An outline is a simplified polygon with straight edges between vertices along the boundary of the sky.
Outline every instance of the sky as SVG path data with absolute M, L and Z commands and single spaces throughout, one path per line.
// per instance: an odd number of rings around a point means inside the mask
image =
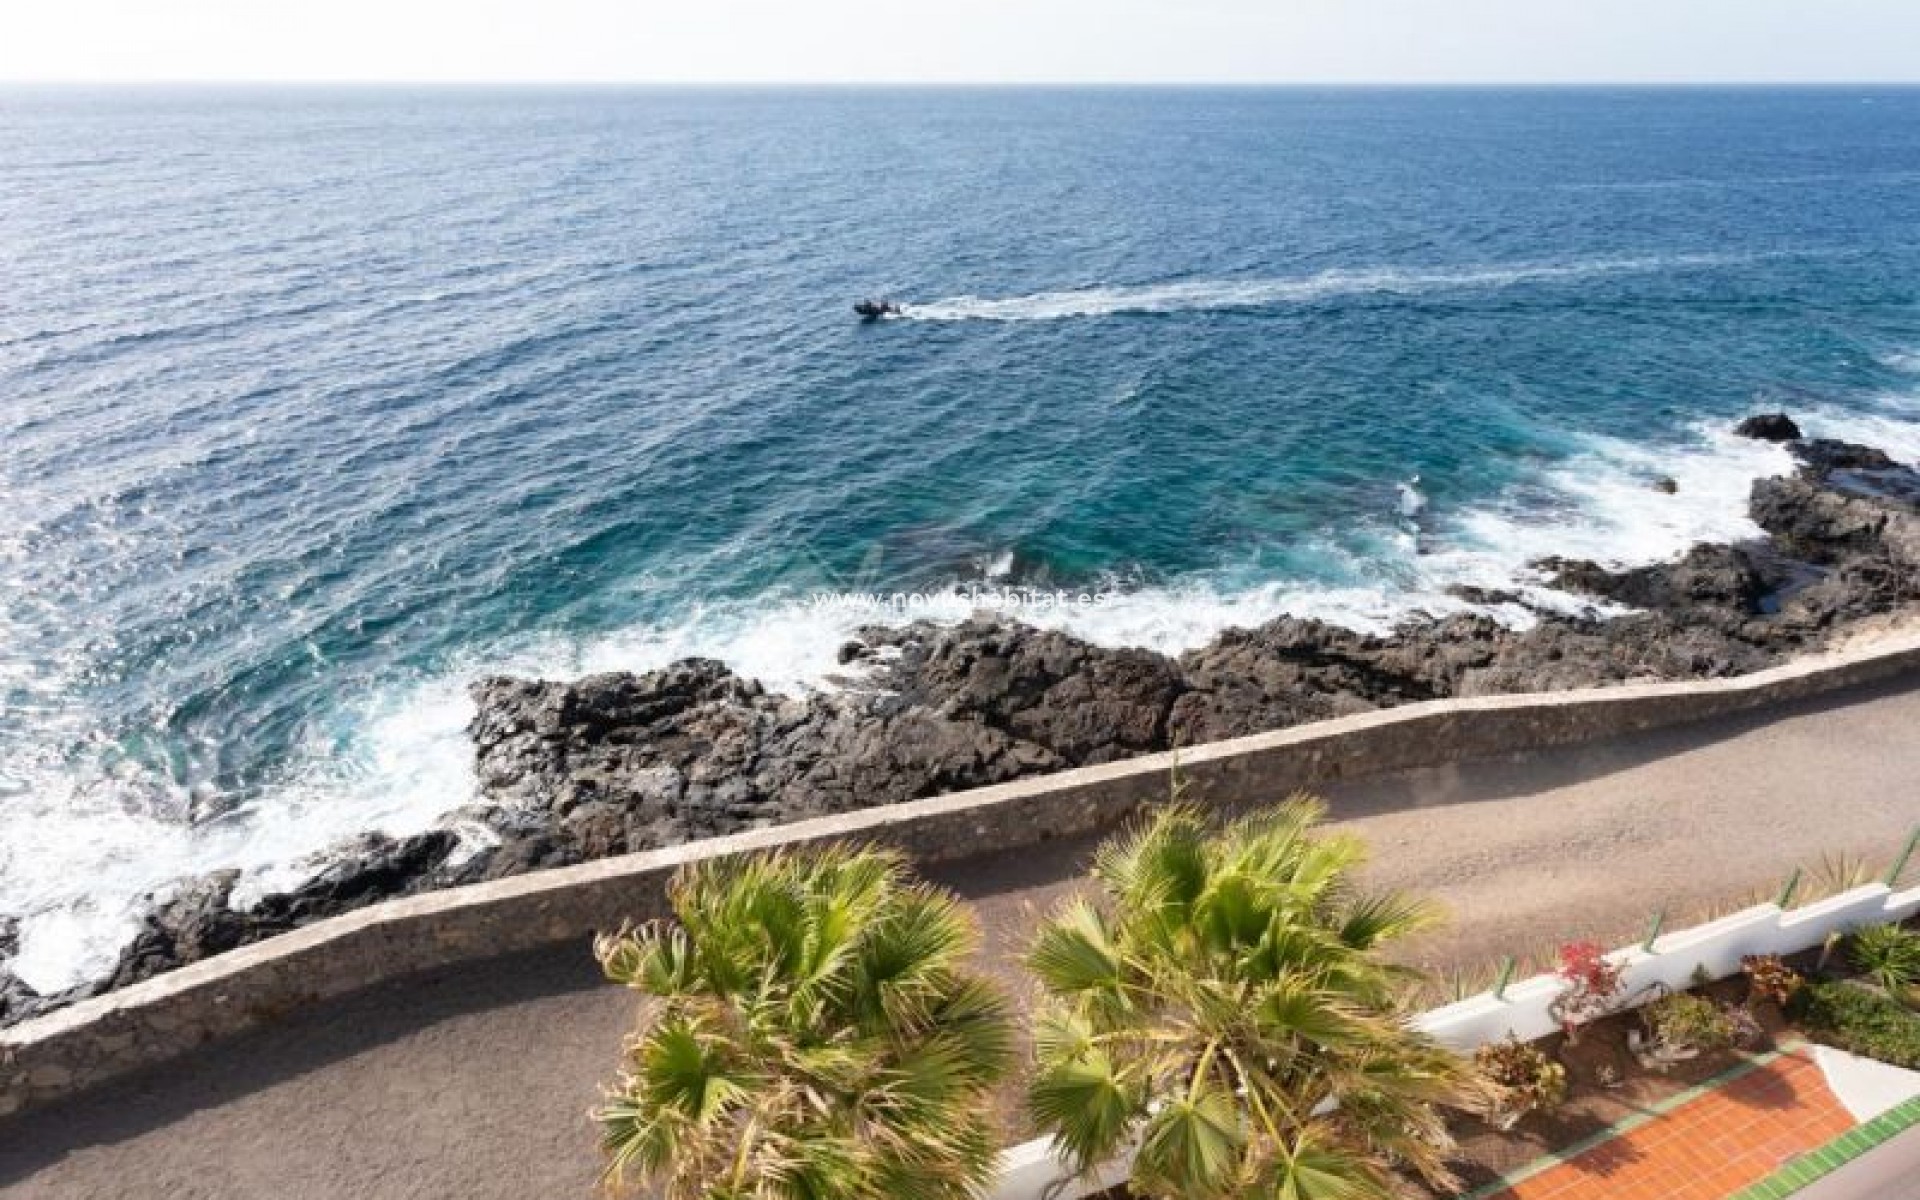
M 1920 0 L 0 0 L 0 81 L 831 82 L 1018 83 L 1053 82 L 1379 83 L 1920 81 Z

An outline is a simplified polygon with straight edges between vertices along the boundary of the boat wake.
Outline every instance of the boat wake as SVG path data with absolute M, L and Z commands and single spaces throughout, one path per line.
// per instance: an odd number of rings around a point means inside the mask
M 1001 298 L 962 296 L 902 306 L 905 318 L 926 321 L 1039 321 L 1115 315 L 1259 309 L 1346 296 L 1411 296 L 1458 290 L 1499 289 L 1537 283 L 1706 269 L 1754 261 L 1757 256 L 1699 255 L 1593 259 L 1562 263 L 1511 264 L 1425 271 L 1393 268 L 1327 271 L 1302 277 L 1234 280 L 1188 280 L 1138 286 L 1094 287 Z

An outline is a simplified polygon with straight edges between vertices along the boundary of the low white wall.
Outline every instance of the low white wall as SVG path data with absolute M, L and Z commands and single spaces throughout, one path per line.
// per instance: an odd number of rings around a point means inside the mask
M 1659 936 L 1650 952 L 1635 946 L 1614 950 L 1607 956 L 1623 968 L 1623 993 L 1633 1004 L 1645 1003 L 1659 994 L 1656 983 L 1676 991 L 1688 989 L 1699 970 L 1718 980 L 1739 973 L 1743 956 L 1762 954 L 1790 955 L 1821 945 L 1830 935 L 1881 922 L 1903 921 L 1920 912 L 1920 887 L 1897 893 L 1886 885 L 1873 883 L 1789 911 L 1772 904 L 1753 907 L 1708 923 Z M 1487 993 L 1419 1014 L 1412 1023 L 1462 1055 L 1512 1034 L 1529 1042 L 1559 1031 L 1548 1008 L 1561 990 L 1560 980 L 1549 973 L 1511 982 L 1499 1000 Z M 1015 1145 L 1004 1154 L 1001 1179 L 990 1194 L 992 1200 L 1081 1200 L 1122 1182 L 1131 1166 L 1131 1153 L 1102 1166 L 1093 1178 L 1073 1179 L 1070 1165 L 1055 1155 L 1047 1138 Z
M 1042 1138 L 1016 1145 L 1002 1154 L 999 1180 L 988 1194 L 989 1200 L 1077 1200 L 1098 1194 L 1126 1182 L 1130 1174 L 1133 1157 L 1132 1150 L 1098 1167 L 1091 1176 L 1076 1177 L 1069 1164 L 1054 1153 L 1051 1140 Z
M 1906 920 L 1920 910 L 1920 887 L 1897 893 L 1882 884 L 1874 883 L 1789 911 L 1772 904 L 1753 907 L 1706 924 L 1660 936 L 1650 952 L 1636 946 L 1617 949 L 1607 956 L 1623 968 L 1623 995 L 1642 1003 L 1658 994 L 1657 984 L 1673 990 L 1685 990 L 1699 970 L 1718 980 L 1738 973 L 1743 956 L 1762 954 L 1789 955 L 1818 946 L 1831 934 L 1878 922 Z M 1488 993 L 1430 1011 L 1415 1019 L 1415 1025 L 1464 1054 L 1512 1034 L 1526 1041 L 1556 1033 L 1558 1025 L 1548 1009 L 1562 988 L 1554 975 L 1541 975 L 1512 982 L 1499 1000 Z

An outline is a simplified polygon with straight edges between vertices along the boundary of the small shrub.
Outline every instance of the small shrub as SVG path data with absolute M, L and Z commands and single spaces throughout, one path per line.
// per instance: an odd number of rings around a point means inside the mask
M 1920 983 L 1920 934 L 1895 924 L 1879 924 L 1860 929 L 1851 936 L 1849 947 L 1849 959 L 1856 968 L 1890 994 L 1898 998 L 1907 998 Z
M 1563 945 L 1559 951 L 1559 963 L 1556 974 L 1563 984 L 1563 990 L 1549 1006 L 1549 1011 L 1560 1025 L 1570 1043 L 1577 1043 L 1581 1027 L 1612 1012 L 1624 982 L 1619 967 L 1606 958 L 1602 947 L 1590 940 Z
M 1742 958 L 1742 970 L 1748 981 L 1748 1005 L 1763 1000 L 1784 1007 L 1804 982 L 1804 978 L 1777 955 L 1749 955 Z
M 1759 1046 L 1767 1040 L 1766 1032 L 1756 1017 L 1748 1008 L 1739 1006 L 1721 1006 L 1729 1023 L 1732 1045 L 1743 1049 Z
M 1497 984 L 1502 972 L 1498 963 L 1459 967 L 1451 967 L 1432 973 L 1407 989 L 1404 1001 L 1408 1007 L 1416 1010 L 1445 1006 L 1489 993 Z
M 1907 1069 L 1920 1069 L 1920 1017 L 1886 996 L 1856 986 L 1837 982 L 1819 981 L 1806 983 L 1796 994 L 1788 1012 L 1803 1028 L 1832 1046 Z
M 1689 993 L 1682 992 L 1668 995 L 1643 1009 L 1642 1017 L 1650 1033 L 1661 1044 L 1673 1050 L 1709 1051 L 1726 1048 L 1734 1043 L 1736 1031 L 1734 1023 L 1722 1008 L 1709 999 Z
M 1487 1116 L 1499 1128 L 1509 1128 L 1527 1113 L 1550 1110 L 1564 1101 L 1567 1089 L 1566 1070 L 1530 1043 L 1522 1042 L 1510 1034 L 1507 1040 L 1482 1046 L 1475 1053 L 1476 1068 L 1496 1091 L 1494 1104 Z

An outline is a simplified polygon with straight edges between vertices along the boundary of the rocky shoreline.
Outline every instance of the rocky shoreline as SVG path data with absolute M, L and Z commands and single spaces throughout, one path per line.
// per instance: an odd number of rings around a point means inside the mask
M 1633 610 L 1617 616 L 1539 611 L 1525 631 L 1476 613 L 1409 622 L 1386 639 L 1294 617 L 1229 632 L 1175 659 L 1140 649 L 1110 649 L 1003 620 L 868 628 L 840 651 L 846 674 L 838 689 L 795 698 L 771 693 L 713 660 L 691 659 L 646 674 L 608 673 L 565 683 L 493 676 L 473 684 L 479 798 L 432 831 L 400 839 L 371 834 L 336 850 L 326 871 L 302 886 L 241 909 L 232 903 L 237 871 L 186 880 L 157 903 L 107 979 L 52 996 L 37 996 L 4 970 L 15 928 L 0 917 L 0 1024 L 7 1024 L 380 899 L 964 789 L 1421 700 L 1745 674 L 1821 648 L 1864 621 L 1920 607 L 1920 473 L 1871 447 L 1803 438 L 1787 416 L 1773 413 L 1742 422 L 1740 433 L 1789 445 L 1800 465 L 1794 474 L 1755 481 L 1748 507 L 1767 538 L 1737 545 L 1697 545 L 1679 561 L 1615 572 L 1586 561 L 1550 560 L 1536 565 L 1554 588 Z M 1525 603 L 1519 594 L 1475 592 L 1461 597 L 1474 605 Z

